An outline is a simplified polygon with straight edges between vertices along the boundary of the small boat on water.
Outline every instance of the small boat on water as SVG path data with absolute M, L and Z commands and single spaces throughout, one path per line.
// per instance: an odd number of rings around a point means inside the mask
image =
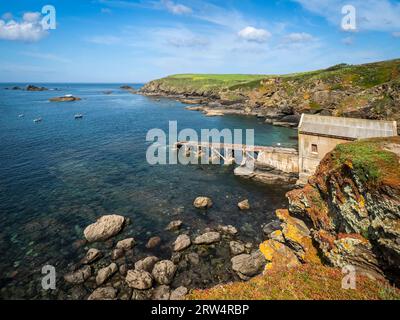
M 42 118 L 40 117 L 41 118 L 34 119 L 33 122 L 36 123 L 42 122 Z
M 18 117 L 20 118 L 24 117 L 24 114 L 19 114 Z
M 73 95 L 71 94 L 65 94 L 64 97 L 69 98 L 73 97 Z
M 74 118 L 77 119 L 82 119 L 83 118 L 83 114 L 75 114 Z

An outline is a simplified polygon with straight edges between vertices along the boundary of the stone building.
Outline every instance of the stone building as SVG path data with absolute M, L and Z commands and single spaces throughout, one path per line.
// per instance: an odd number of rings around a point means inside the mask
M 314 173 L 318 165 L 325 155 L 334 149 L 337 144 L 343 143 L 365 138 L 397 136 L 397 126 L 396 121 L 392 121 L 372 120 L 349 118 L 303 114 L 300 121 L 298 129 L 299 151 L 299 183 L 305 183 L 308 177 Z

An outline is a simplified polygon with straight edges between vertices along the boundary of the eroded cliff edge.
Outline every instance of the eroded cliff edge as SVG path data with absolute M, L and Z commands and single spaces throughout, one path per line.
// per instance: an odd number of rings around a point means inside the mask
M 188 297 L 196 299 L 238 299 L 242 298 L 259 299 L 289 298 L 300 299 L 352 299 L 400 298 L 399 293 L 392 285 L 399 286 L 400 274 L 400 137 L 361 140 L 339 145 L 322 160 L 315 174 L 303 188 L 295 189 L 287 193 L 288 207 L 275 212 L 281 223 L 280 227 L 269 234 L 268 239 L 260 244 L 260 250 L 267 261 L 263 274 L 252 279 L 247 283 L 235 283 L 216 287 L 209 290 L 196 290 Z M 351 292 L 341 289 L 343 276 L 341 268 L 351 266 L 357 275 L 357 290 Z M 387 292 L 389 296 L 382 296 L 376 292 Z
M 227 113 L 255 115 L 265 118 L 266 122 L 290 126 L 296 126 L 301 114 L 305 113 L 378 119 L 397 120 L 400 124 L 400 59 L 360 65 L 353 65 L 341 64 L 322 70 L 285 75 L 203 75 L 197 74 L 176 75 L 149 82 L 139 92 L 143 94 L 153 96 L 165 96 L 177 99 L 187 104 L 199 104 L 202 106 L 193 108 L 211 115 L 221 115 Z

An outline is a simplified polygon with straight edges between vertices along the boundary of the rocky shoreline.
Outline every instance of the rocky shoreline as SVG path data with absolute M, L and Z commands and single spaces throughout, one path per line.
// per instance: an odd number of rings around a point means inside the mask
M 399 285 L 400 237 L 399 225 L 400 217 L 400 141 L 398 137 L 356 141 L 338 146 L 324 158 L 315 174 L 303 188 L 293 190 L 287 193 L 289 208 L 276 210 L 277 219 L 263 226 L 263 230 L 266 240 L 258 244 L 241 242 L 236 236 L 241 232 L 233 225 L 223 225 L 198 231 L 183 230 L 184 220 L 173 220 L 165 228 L 166 232 L 172 232 L 176 237 L 170 244 L 170 258 L 160 258 L 153 254 L 135 258 L 134 251 L 136 244 L 134 237 L 124 238 L 117 242 L 111 239 L 123 232 L 131 222 L 120 215 L 103 216 L 84 230 L 86 253 L 72 271 L 63 277 L 70 286 L 70 290 L 80 292 L 75 298 L 84 299 L 152 299 L 157 300 L 184 299 L 198 288 L 197 272 L 211 277 L 218 276 L 219 289 L 229 282 L 251 281 L 257 277 L 268 277 L 285 270 L 304 272 L 303 266 L 334 272 L 339 268 L 352 266 L 358 275 L 388 285 Z M 197 197 L 192 204 L 200 214 L 204 214 L 215 205 L 209 197 Z M 251 203 L 246 199 L 236 204 L 243 214 L 250 209 Z M 153 249 L 159 245 L 161 238 L 152 236 L 145 247 Z M 107 251 L 101 251 L 91 246 L 100 241 L 109 243 Z M 366 147 L 372 151 L 359 163 L 357 157 Z M 229 267 L 226 267 L 225 259 L 220 250 L 228 250 Z M 196 269 L 202 262 L 209 267 Z M 204 282 L 201 287 L 209 287 Z M 378 167 L 378 173 L 372 176 Z
M 198 287 L 197 277 L 201 279 L 219 277 L 218 283 L 223 283 L 235 280 L 248 280 L 252 277 L 261 273 L 267 261 L 255 244 L 242 242 L 236 238 L 240 231 L 232 225 L 219 225 L 213 229 L 209 228 L 192 233 L 187 230 L 183 230 L 184 220 L 173 220 L 165 228 L 165 232 L 173 233 L 177 238 L 169 245 L 170 258 L 160 257 L 155 254 L 162 240 L 160 237 L 151 237 L 145 246 L 149 254 L 142 256 L 136 256 L 135 251 L 137 244 L 134 237 L 123 238 L 126 231 L 133 222 L 122 216 L 114 214 L 100 217 L 97 221 L 85 228 L 83 232 L 84 237 L 78 244 L 85 247 L 85 254 L 79 261 L 71 266 L 72 270 L 64 275 L 64 280 L 67 286 L 67 295 L 73 299 L 104 300 L 112 299 L 131 300 L 178 300 L 183 299 L 190 290 Z M 207 210 L 213 206 L 213 201 L 207 197 L 197 197 L 192 205 L 199 210 L 199 214 L 207 214 Z M 250 209 L 250 202 L 246 199 L 237 204 L 239 209 L 244 212 Z M 106 248 L 99 249 L 95 247 L 103 243 L 107 244 Z M 230 268 L 226 269 L 226 258 L 230 259 Z M 266 226 L 264 231 L 269 232 L 270 228 Z M 200 287 L 207 286 L 206 281 Z M 118 235 L 121 240 L 114 240 Z

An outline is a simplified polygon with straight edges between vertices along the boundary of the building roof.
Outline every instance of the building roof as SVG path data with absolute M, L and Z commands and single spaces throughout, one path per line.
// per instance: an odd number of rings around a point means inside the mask
M 299 129 L 299 133 L 332 137 L 341 138 L 352 140 L 363 138 L 382 137 L 397 136 L 397 126 L 396 121 L 370 120 L 365 119 L 349 118 L 303 114 L 300 121 L 298 129 Z

